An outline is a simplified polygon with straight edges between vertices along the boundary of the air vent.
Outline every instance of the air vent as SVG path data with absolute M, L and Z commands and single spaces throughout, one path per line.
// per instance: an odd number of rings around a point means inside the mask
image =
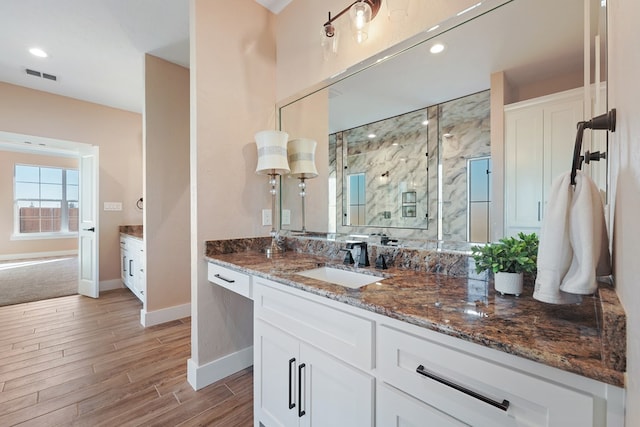
M 36 77 L 44 78 L 49 80 L 56 81 L 57 81 L 57 76 L 50 74 L 30 69 L 26 69 L 26 74 Z

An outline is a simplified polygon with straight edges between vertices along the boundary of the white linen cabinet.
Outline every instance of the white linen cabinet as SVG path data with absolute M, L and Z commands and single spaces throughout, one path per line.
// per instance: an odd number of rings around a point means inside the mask
M 526 233 L 539 232 L 552 182 L 558 176 L 564 172 L 570 171 L 576 134 L 576 124 L 583 119 L 583 90 L 581 88 L 507 105 L 504 109 L 505 137 L 504 153 L 505 157 L 505 235 L 515 235 L 521 231 Z

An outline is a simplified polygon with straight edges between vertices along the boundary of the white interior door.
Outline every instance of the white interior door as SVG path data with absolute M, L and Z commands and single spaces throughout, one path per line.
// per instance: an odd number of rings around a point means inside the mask
M 79 172 L 79 234 L 78 249 L 79 257 L 78 294 L 95 298 L 99 297 L 99 285 L 98 274 L 99 270 L 98 243 L 98 176 L 99 166 L 97 145 L 80 151 Z

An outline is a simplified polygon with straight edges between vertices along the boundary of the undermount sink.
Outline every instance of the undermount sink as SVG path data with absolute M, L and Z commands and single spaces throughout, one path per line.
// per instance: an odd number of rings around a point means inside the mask
M 384 280 L 385 278 L 367 274 L 325 266 L 296 273 L 297 274 L 306 277 L 342 286 L 353 289 L 357 289 L 366 285 Z

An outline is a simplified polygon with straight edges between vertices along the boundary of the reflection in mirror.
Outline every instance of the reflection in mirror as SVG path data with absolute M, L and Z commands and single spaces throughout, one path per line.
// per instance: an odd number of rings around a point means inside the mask
M 348 174 L 347 186 L 347 197 L 345 198 L 348 208 L 346 218 L 346 224 L 355 226 L 360 225 L 366 225 L 365 217 L 366 205 L 365 172 L 362 173 Z
M 338 201 L 343 193 L 342 218 L 338 231 L 344 233 L 358 232 L 353 226 L 362 226 L 422 230 L 422 239 L 483 242 L 488 242 L 489 196 L 484 197 L 487 224 L 484 237 L 477 231 L 471 239 L 471 220 L 478 217 L 470 215 L 470 203 L 468 162 L 490 156 L 490 101 L 489 90 L 333 134 L 330 139 L 336 141 L 337 158 L 343 160 L 329 166 L 332 174 L 334 167 L 343 172 L 337 175 Z M 350 177 L 366 172 L 368 176 L 365 186 L 364 216 L 359 216 L 359 222 L 354 222 L 350 213 L 351 205 Z M 488 192 L 490 176 L 485 169 L 485 186 Z M 430 212 L 438 212 L 447 219 L 438 221 L 438 215 L 430 215 Z M 440 230 L 436 223 L 442 223 Z
M 600 0 L 489 0 L 483 3 L 477 15 L 460 25 L 440 25 L 448 30 L 437 34 L 426 31 L 409 42 L 414 45 L 401 53 L 381 52 L 379 63 L 357 72 L 280 109 L 281 127 L 295 137 L 309 137 L 318 140 L 318 153 L 327 148 L 327 164 L 317 166 L 327 188 L 327 199 L 321 200 L 315 213 L 327 226 L 307 227 L 312 230 L 352 234 L 385 233 L 405 239 L 462 242 L 494 241 L 520 226 L 510 227 L 507 216 L 518 200 L 533 203 L 533 211 L 527 204 L 527 213 L 533 220 L 526 226 L 535 231 L 544 215 L 545 194 L 554 175 L 569 169 L 576 122 L 606 110 L 606 54 L 605 9 Z M 535 149 L 532 156 L 516 156 L 512 165 L 505 159 L 517 144 L 506 133 L 507 112 L 544 104 L 549 105 L 535 113 L 552 117 L 558 148 L 557 155 L 544 157 L 543 128 L 530 127 L 526 134 Z M 296 230 L 294 189 L 288 191 L 289 180 L 283 178 L 283 209 L 291 209 L 292 223 L 282 228 Z M 606 161 L 592 166 L 590 172 L 606 192 Z M 503 189 L 523 176 L 513 175 L 505 166 L 514 167 L 516 171 L 536 171 L 507 192 Z M 363 177 L 364 197 L 353 195 L 351 181 L 355 175 Z M 592 151 L 606 151 L 606 142 L 594 139 L 584 146 Z M 578 109 L 565 108 L 562 100 L 576 95 L 578 99 Z M 433 56 L 428 50 L 436 41 L 445 45 L 444 52 Z M 585 21 L 589 27 L 589 54 L 585 55 Z M 309 107 L 314 97 L 323 107 Z M 562 114 L 553 113 L 559 104 Z M 536 188 L 534 196 L 527 188 Z

